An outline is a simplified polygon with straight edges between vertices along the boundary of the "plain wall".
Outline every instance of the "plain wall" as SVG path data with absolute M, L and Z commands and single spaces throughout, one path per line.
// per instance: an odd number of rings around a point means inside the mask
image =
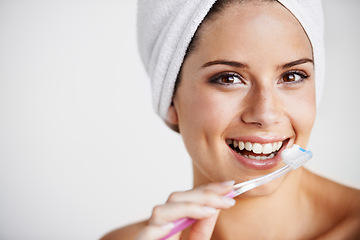
M 191 188 L 191 163 L 182 143 L 181 137 L 167 128 L 153 112 L 151 102 L 150 85 L 137 51 L 135 22 L 136 0 L 48 0 L 0 0 L 0 239 L 13 240 L 30 239 L 97 239 L 106 232 L 116 227 L 147 217 L 154 205 L 164 202 L 171 191 Z M 360 79 L 359 75 L 360 37 L 360 0 L 325 0 L 327 63 L 326 86 L 309 147 L 316 156 L 306 165 L 312 170 L 324 176 L 354 187 L 360 188 L 360 159 L 358 150 L 360 146 Z

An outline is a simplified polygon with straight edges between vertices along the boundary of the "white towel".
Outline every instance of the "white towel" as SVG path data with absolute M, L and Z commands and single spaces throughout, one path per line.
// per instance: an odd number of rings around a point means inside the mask
M 151 80 L 153 103 L 155 111 L 165 120 L 173 96 L 174 86 L 188 46 L 198 27 L 216 0 L 138 0 L 138 7 L 137 21 L 138 33 L 138 40 L 140 55 Z M 323 36 L 324 29 L 322 5 L 320 0 L 277 0 L 284 6 L 295 16 L 302 25 L 312 44 L 315 64 L 316 93 L 317 105 L 321 97 L 324 81 L 325 58 Z

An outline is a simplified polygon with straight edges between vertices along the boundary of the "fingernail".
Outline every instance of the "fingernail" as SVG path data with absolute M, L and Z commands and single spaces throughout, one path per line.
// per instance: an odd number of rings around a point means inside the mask
M 230 206 L 234 206 L 236 203 L 237 202 L 233 199 L 228 197 L 222 197 L 222 201 L 226 204 Z
M 215 208 L 207 206 L 203 206 L 203 209 L 205 212 L 213 214 L 216 213 L 217 210 Z
M 164 229 L 168 230 L 173 229 L 175 225 L 173 224 L 175 223 L 170 222 L 172 223 L 167 223 L 162 225 L 161 227 Z
M 235 183 L 236 182 L 232 180 L 230 181 L 226 181 L 221 183 L 222 186 L 233 186 Z

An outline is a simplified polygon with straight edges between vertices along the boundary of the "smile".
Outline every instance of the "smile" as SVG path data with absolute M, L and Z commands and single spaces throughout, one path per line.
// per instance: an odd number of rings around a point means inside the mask
M 238 153 L 244 157 L 255 160 L 268 160 L 274 158 L 283 145 L 283 142 L 281 141 L 270 143 L 264 143 L 266 144 L 239 141 L 231 139 L 227 139 L 226 142 L 229 146 L 231 148 Z

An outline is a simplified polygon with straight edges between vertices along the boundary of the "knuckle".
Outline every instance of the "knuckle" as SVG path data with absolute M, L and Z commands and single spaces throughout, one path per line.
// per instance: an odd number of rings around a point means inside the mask
M 153 208 L 151 218 L 156 219 L 161 215 L 162 211 L 163 205 L 158 205 Z
M 213 196 L 214 194 L 215 193 L 211 190 L 207 189 L 203 189 L 202 192 L 204 195 L 209 196 Z
M 181 192 L 174 192 L 170 194 L 168 198 L 168 202 L 172 202 L 177 200 L 175 199 L 178 199 L 180 193 L 181 195 Z
M 203 200 L 203 204 L 205 204 L 213 206 L 217 206 L 218 204 L 220 195 L 217 194 L 211 190 L 205 189 L 202 191 L 203 197 L 204 195 Z
M 198 206 L 198 204 L 191 202 L 185 202 L 183 203 L 184 209 L 184 211 L 187 212 L 191 211 Z

